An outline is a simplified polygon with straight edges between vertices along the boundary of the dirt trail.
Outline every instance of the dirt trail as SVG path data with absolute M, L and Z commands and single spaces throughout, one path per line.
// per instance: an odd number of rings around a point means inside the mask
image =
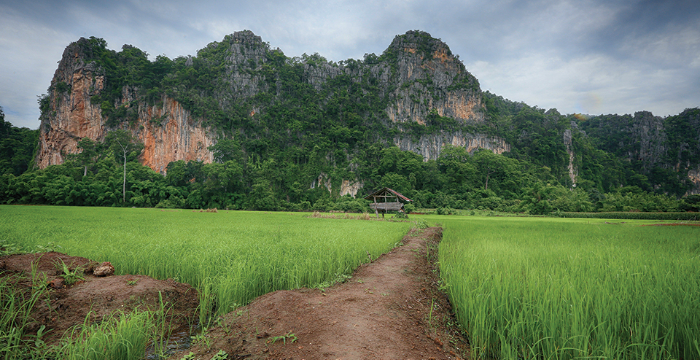
M 427 250 L 434 255 L 441 236 L 441 228 L 429 228 L 424 230 L 412 230 L 403 240 L 403 245 L 380 257 L 375 261 L 358 269 L 349 281 L 324 290 L 308 289 L 275 292 L 262 296 L 249 305 L 226 315 L 218 326 L 207 331 L 208 343 L 201 341 L 191 348 L 172 357 L 177 360 L 192 351 L 197 359 L 209 359 L 221 350 L 226 351 L 230 359 L 457 359 L 468 356 L 468 347 L 455 329 L 449 301 L 437 288 L 438 274 L 426 255 Z

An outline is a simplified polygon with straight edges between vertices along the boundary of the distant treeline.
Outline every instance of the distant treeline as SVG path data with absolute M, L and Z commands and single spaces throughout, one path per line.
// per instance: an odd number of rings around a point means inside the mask
M 662 194 L 646 192 L 634 185 L 622 187 L 613 192 L 603 193 L 595 189 L 569 188 L 559 184 L 548 168 L 481 149 L 470 156 L 463 147 L 446 146 L 437 160 L 424 161 L 418 154 L 376 144 L 367 148 L 356 164 L 355 173 L 366 179 L 356 198 L 338 195 L 341 182 L 337 174 L 328 175 L 312 187 L 313 180 L 317 180 L 321 167 L 302 166 L 293 162 L 242 156 L 235 141 L 225 140 L 212 147 L 216 158 L 226 160 L 209 164 L 179 161 L 170 163 L 164 176 L 139 163 L 140 146 L 130 139 L 133 151 L 126 154 L 126 184 L 124 184 L 124 155 L 115 144 L 119 136 L 110 136 L 103 144 L 85 139 L 79 143 L 83 151 L 68 158 L 64 164 L 18 174 L 6 167 L 0 178 L 0 204 L 37 204 L 91 206 L 122 206 L 180 208 L 215 208 L 267 210 L 369 211 L 368 202 L 361 199 L 368 192 L 384 186 L 397 190 L 412 199 L 415 207 L 489 210 L 546 214 L 553 212 L 630 211 L 653 212 L 697 211 L 700 207 L 700 196 L 690 196 L 682 199 Z M 331 192 L 323 183 L 330 180 Z M 37 141 L 29 135 L 28 141 Z

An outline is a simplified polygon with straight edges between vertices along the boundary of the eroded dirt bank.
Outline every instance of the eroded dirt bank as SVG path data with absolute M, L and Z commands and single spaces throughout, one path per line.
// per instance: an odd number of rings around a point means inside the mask
M 46 336 L 42 338 L 48 344 L 57 344 L 60 339 L 75 326 L 84 323 L 89 313 L 88 323 L 95 323 L 115 312 L 129 312 L 136 308 L 143 310 L 159 310 L 161 297 L 169 315 L 173 315 L 172 328 L 186 327 L 195 321 L 198 304 L 198 295 L 195 289 L 188 285 L 169 280 L 158 280 L 142 275 L 115 275 L 100 277 L 93 275 L 93 269 L 100 264 L 85 258 L 70 256 L 54 252 L 4 256 L 0 258 L 0 277 L 8 277 L 11 283 L 19 290 L 28 293 L 32 286 L 45 286 L 46 290 L 31 312 L 32 321 L 26 330 L 33 335 L 41 326 L 45 327 Z M 73 273 L 77 269 L 83 279 L 71 285 L 66 285 L 63 278 L 62 263 Z M 33 263 L 37 277 L 33 283 L 31 277 Z
M 467 344 L 456 330 L 449 302 L 444 294 L 439 291 L 437 271 L 432 264 L 441 235 L 441 228 L 429 228 L 422 230 L 412 230 L 403 240 L 403 244 L 375 261 L 358 269 L 348 281 L 324 290 L 308 289 L 275 292 L 262 296 L 247 306 L 228 314 L 219 321 L 219 325 L 206 331 L 207 341 L 201 340 L 193 347 L 170 358 L 178 360 L 192 351 L 197 359 L 210 359 L 222 349 L 232 359 L 457 359 L 469 356 Z

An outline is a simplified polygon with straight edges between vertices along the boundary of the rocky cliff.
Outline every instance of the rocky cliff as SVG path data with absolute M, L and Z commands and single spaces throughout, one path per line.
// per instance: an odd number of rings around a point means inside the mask
M 389 128 L 398 126 L 401 132 L 406 131 L 401 127 L 410 122 L 425 125 L 431 110 L 440 116 L 453 119 L 459 124 L 480 123 L 484 121 L 484 108 L 478 82 L 452 54 L 447 45 L 426 33 L 414 31 L 396 37 L 382 57 L 371 55 L 363 61 L 328 62 L 317 54 L 289 60 L 279 49 L 272 49 L 249 30 L 228 35 L 221 43 L 213 43 L 201 50 L 198 58 L 189 57 L 184 60 L 186 67 L 195 68 L 201 64 L 217 69 L 207 83 L 216 84 L 210 95 L 215 100 L 219 109 L 226 110 L 247 106 L 246 115 L 254 120 L 254 115 L 266 112 L 266 103 L 255 100 L 264 93 L 279 97 L 287 85 L 269 70 L 274 63 L 295 61 L 303 64 L 304 74 L 299 78 L 317 91 L 328 88 L 329 81 L 340 75 L 347 75 L 356 83 L 369 83 L 377 89 L 376 96 L 385 105 L 382 113 L 375 116 Z M 42 112 L 41 137 L 36 162 L 40 168 L 64 162 L 66 154 L 77 153 L 77 142 L 85 136 L 100 142 L 108 131 L 118 128 L 127 129 L 146 146 L 141 156 L 142 163 L 163 174 L 169 162 L 179 160 L 213 161 L 213 153 L 207 148 L 217 142 L 216 126 L 206 111 L 193 113 L 192 106 L 184 106 L 174 99 L 185 98 L 195 103 L 205 91 L 188 88 L 186 84 L 177 84 L 168 92 L 162 90 L 147 101 L 139 87 L 128 83 L 121 84 L 121 98 L 108 98 L 107 107 L 121 108 L 133 115 L 129 121 L 109 121 L 110 115 L 105 115 L 104 94 L 109 83 L 119 80 L 109 76 L 99 58 L 92 52 L 90 40 L 82 39 L 66 47 L 49 89 L 49 108 Z M 416 141 L 407 135 L 394 136 L 393 143 L 403 149 L 416 152 L 424 156 L 425 160 L 437 158 L 444 143 L 463 147 L 471 151 L 481 146 L 499 153 L 510 150 L 504 140 L 482 134 L 474 134 L 452 129 L 422 135 Z M 217 54 L 222 48 L 224 56 L 206 58 L 207 54 Z M 165 77 L 171 80 L 177 77 L 171 74 Z
M 582 127 L 588 134 L 594 138 L 601 149 L 611 153 L 628 162 L 641 173 L 646 175 L 656 188 L 663 187 L 669 178 L 668 170 L 680 175 L 681 180 L 687 179 L 691 183 L 691 187 L 687 190 L 687 194 L 700 194 L 700 125 L 700 109 L 687 109 L 680 114 L 663 118 L 646 111 L 637 112 L 633 115 L 604 115 L 596 117 L 582 123 Z
M 106 78 L 94 63 L 84 63 L 85 56 L 81 47 L 83 39 L 66 48 L 50 86 L 50 108 L 41 115 L 40 140 L 36 163 L 41 168 L 51 165 L 63 163 L 67 154 L 78 152 L 77 142 L 84 137 L 99 141 L 103 140 L 107 132 L 115 127 L 107 126 L 100 104 L 91 104 L 91 98 L 104 90 Z M 211 130 L 201 126 L 201 122 L 195 119 L 176 101 L 163 94 L 160 105 L 147 106 L 145 102 L 137 100 L 134 89 L 126 87 L 123 91 L 122 101 L 127 107 L 134 106 L 138 115 L 135 122 L 119 125 L 129 131 L 144 144 L 144 150 L 141 156 L 142 163 L 163 174 L 169 162 L 180 160 L 197 160 L 208 162 L 213 161 L 213 154 L 206 148 L 216 142 Z
M 490 150 L 498 154 L 509 151 L 511 146 L 502 139 L 495 137 L 490 137 L 480 134 L 471 134 L 458 132 L 440 132 L 421 136 L 418 140 L 408 137 L 395 137 L 394 144 L 402 150 L 407 151 L 412 151 L 423 156 L 424 160 L 437 160 L 444 145 L 449 145 L 466 148 L 469 153 L 473 153 L 477 149 L 481 148 Z

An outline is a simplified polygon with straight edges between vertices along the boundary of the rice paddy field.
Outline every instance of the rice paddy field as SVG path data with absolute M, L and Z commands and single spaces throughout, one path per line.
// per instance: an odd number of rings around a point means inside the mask
M 420 216 L 445 228 L 439 251 L 442 285 L 452 302 L 460 325 L 468 335 L 474 359 L 700 359 L 700 226 L 645 226 L 661 221 L 459 216 Z M 364 263 L 395 247 L 413 224 L 309 217 L 302 213 L 227 212 L 206 213 L 183 210 L 65 207 L 0 206 L 0 242 L 10 243 L 24 251 L 57 251 L 113 263 L 120 274 L 144 274 L 160 279 L 172 278 L 195 286 L 200 292 L 201 318 L 226 313 L 269 291 L 331 284 Z
M 611 221 L 592 219 L 459 217 L 429 217 L 442 223 L 445 232 L 439 250 L 441 276 L 459 321 L 469 338 L 474 358 L 529 359 L 700 359 L 700 226 L 640 226 L 654 221 Z
M 374 259 L 396 246 L 412 225 L 408 223 L 312 218 L 302 213 L 223 211 L 212 213 L 183 210 L 163 211 L 156 209 L 29 206 L 0 206 L 0 241 L 13 243 L 25 251 L 53 250 L 98 261 L 111 261 L 119 274 L 139 274 L 161 279 L 170 278 L 193 285 L 200 291 L 201 317 L 226 313 L 258 296 L 275 290 L 318 286 L 348 275 L 361 264 L 369 261 L 368 253 Z

